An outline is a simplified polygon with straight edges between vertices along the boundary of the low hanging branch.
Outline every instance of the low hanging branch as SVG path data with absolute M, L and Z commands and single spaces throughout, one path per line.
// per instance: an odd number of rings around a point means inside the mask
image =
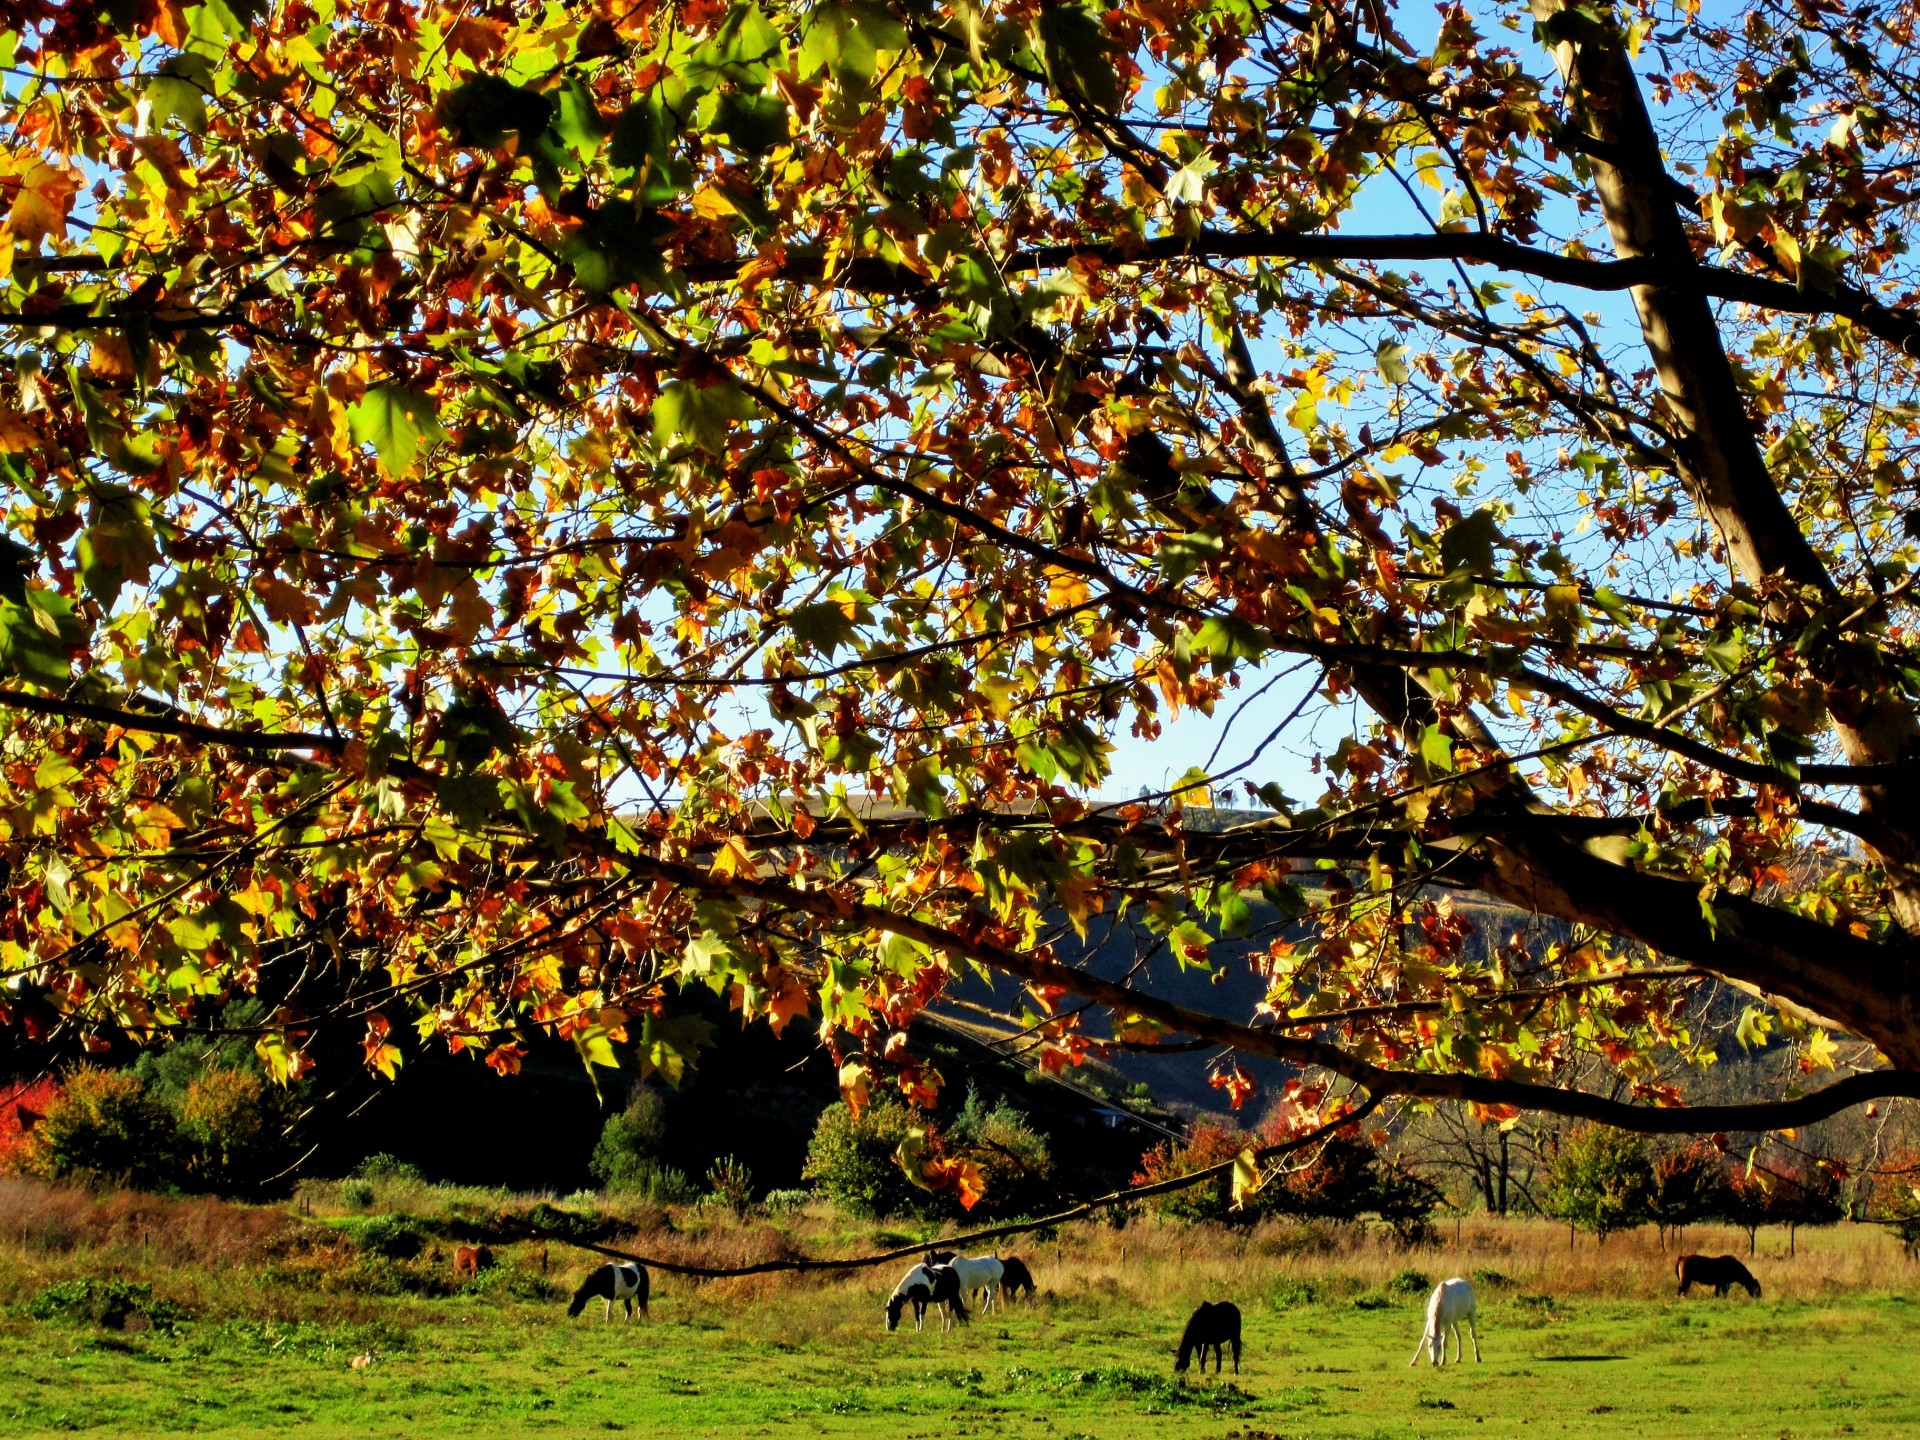
M 923 1254 L 1031 1232 L 1087 1218 L 1109 1209 L 1221 1179 L 1245 1160 L 1244 1156 L 1180 1176 L 1115 1191 L 1052 1215 L 946 1236 L 883 1252 L 855 1257 L 769 1260 L 736 1267 L 707 1267 L 642 1255 L 533 1226 L 523 1227 L 522 1238 L 552 1241 L 670 1273 L 713 1279 L 782 1272 L 846 1271 L 873 1267 Z M 1256 1165 L 1308 1148 L 1365 1119 L 1388 1097 L 1376 1093 L 1351 1110 L 1303 1135 L 1252 1150 Z

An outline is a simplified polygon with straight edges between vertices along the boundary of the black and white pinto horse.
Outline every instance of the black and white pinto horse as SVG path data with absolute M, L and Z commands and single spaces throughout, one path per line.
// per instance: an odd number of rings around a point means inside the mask
M 970 1319 L 962 1294 L 962 1281 L 952 1266 L 920 1264 L 914 1267 L 903 1277 L 885 1306 L 887 1332 L 894 1332 L 898 1327 L 902 1312 L 909 1303 L 913 1305 L 917 1331 L 923 1329 L 926 1310 L 930 1305 L 939 1307 L 941 1312 L 941 1329 L 944 1334 L 955 1323 L 967 1324 Z
M 962 1288 L 970 1296 L 979 1296 L 983 1313 L 998 1308 L 999 1294 L 1005 1271 L 1005 1264 L 998 1256 L 964 1257 L 952 1252 L 929 1251 L 927 1263 L 936 1266 L 951 1266 L 958 1274 Z
M 1230 1346 L 1233 1354 L 1235 1373 L 1238 1374 L 1241 1354 L 1241 1313 L 1232 1302 L 1203 1302 L 1192 1314 L 1180 1340 L 1174 1367 L 1177 1372 L 1186 1372 L 1195 1349 L 1199 1351 L 1200 1369 L 1204 1375 L 1208 1348 L 1214 1351 L 1216 1375 L 1223 1369 L 1223 1347 Z
M 637 1263 L 623 1262 L 605 1265 L 591 1273 L 573 1296 L 567 1313 L 570 1318 L 580 1316 L 591 1298 L 602 1298 L 605 1302 L 604 1322 L 610 1320 L 615 1301 L 623 1302 L 629 1323 L 634 1317 L 636 1302 L 641 1315 L 647 1315 L 649 1292 L 648 1271 Z

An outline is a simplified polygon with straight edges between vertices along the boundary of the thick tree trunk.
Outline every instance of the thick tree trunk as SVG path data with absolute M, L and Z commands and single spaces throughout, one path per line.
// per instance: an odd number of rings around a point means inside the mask
M 1576 125 L 1587 131 L 1595 186 L 1617 255 L 1623 259 L 1650 257 L 1672 267 L 1673 283 L 1637 286 L 1630 291 L 1669 413 L 1684 482 L 1697 505 L 1711 518 L 1739 575 L 1763 594 L 1776 621 L 1798 629 L 1818 606 L 1844 606 L 1837 587 L 1773 481 L 1704 291 L 1687 281 L 1698 262 L 1673 200 L 1675 190 L 1624 42 L 1617 32 L 1556 0 L 1532 0 L 1532 11 L 1551 41 Z M 1827 652 L 1825 695 L 1837 734 L 1851 764 L 1892 764 L 1920 754 L 1920 732 L 1910 707 L 1866 665 L 1849 665 L 1836 649 Z M 1920 779 L 1919 775 L 1861 790 L 1861 807 L 1889 832 L 1877 848 L 1891 880 L 1897 919 L 1909 933 L 1920 933 Z

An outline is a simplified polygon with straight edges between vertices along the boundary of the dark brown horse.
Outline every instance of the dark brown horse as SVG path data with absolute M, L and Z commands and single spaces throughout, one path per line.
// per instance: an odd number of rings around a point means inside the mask
M 1760 1298 L 1761 1286 L 1744 1264 L 1731 1254 L 1714 1257 L 1690 1254 L 1679 1257 L 1676 1263 L 1679 1295 L 1685 1296 L 1694 1284 L 1711 1285 L 1717 1297 L 1727 1296 L 1730 1286 L 1737 1284 L 1745 1288 L 1752 1297 Z
M 1233 1353 L 1235 1373 L 1239 1373 L 1241 1350 L 1241 1313 L 1232 1302 L 1203 1302 L 1192 1315 L 1181 1338 L 1174 1366 L 1177 1373 L 1188 1370 L 1192 1353 L 1197 1349 L 1200 1357 L 1200 1370 L 1204 1375 L 1207 1350 L 1211 1348 L 1214 1353 L 1217 1374 L 1222 1370 L 1224 1361 L 1223 1347 L 1230 1345 Z
M 1003 1259 L 1003 1275 L 1001 1283 L 1001 1296 L 1017 1298 L 1024 1292 L 1030 1298 L 1037 1295 L 1037 1289 L 1029 1268 L 1017 1257 L 1010 1256 Z

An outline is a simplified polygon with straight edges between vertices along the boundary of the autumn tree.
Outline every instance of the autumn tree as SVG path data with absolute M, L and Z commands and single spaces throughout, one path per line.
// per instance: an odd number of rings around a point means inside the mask
M 192 1032 L 245 992 L 270 1007 L 250 1035 L 278 1078 L 302 1074 L 324 1027 L 350 1025 L 378 1072 L 435 1043 L 513 1072 L 536 1028 L 675 1078 L 707 1032 L 677 997 L 704 984 L 748 1018 L 821 1026 L 851 1097 L 936 1087 L 904 1032 L 970 966 L 1017 979 L 1047 1064 L 1103 1044 L 1224 1046 L 1319 1076 L 1327 1107 L 1390 1094 L 1669 1131 L 1791 1127 L 1870 1097 L 1920 1094 L 1920 659 L 1914 647 L 1920 315 L 1911 256 L 1920 62 L 1907 3 L 1749 0 L 1707 16 L 1656 1 L 1409 6 L 1392 0 L 715 0 L 445 4 L 432 0 L 8 0 L 4 29 L 0 373 L 0 963 L 13 1024 L 67 1042 Z M 1745 1039 L 1797 1046 L 1805 1083 L 1762 1104 L 1685 1107 L 1662 1061 L 1714 1052 L 1693 997 L 1708 983 L 1746 993 Z M 1243 723 L 1167 793 L 1115 801 L 1106 788 L 1113 742 L 1232 706 Z M 1260 1013 L 1204 1013 L 1155 991 L 1155 970 L 1253 964 L 1268 987 Z M 1075 962 L 1061 937 L 1126 919 L 1153 942 L 1125 981 Z M 1456 894 L 1551 919 L 1550 941 L 1475 934 Z M 1286 794 L 1277 756 L 1305 752 L 1318 793 Z M 1261 813 L 1224 829 L 1191 822 L 1236 794 Z

